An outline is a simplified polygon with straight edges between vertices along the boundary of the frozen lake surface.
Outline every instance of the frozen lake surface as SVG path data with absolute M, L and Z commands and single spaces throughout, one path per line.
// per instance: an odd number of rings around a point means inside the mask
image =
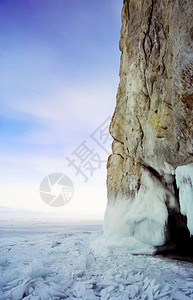
M 80 223 L 75 222 L 71 223 L 41 220 L 31 221 L 0 220 L 0 300 L 10 300 L 29 299 L 38 300 L 61 299 L 80 299 L 89 300 L 102 299 L 107 300 L 124 299 L 175 299 L 180 300 L 193 299 L 193 266 L 191 263 L 178 261 L 162 257 L 142 255 L 133 255 L 128 253 L 127 249 L 121 248 L 108 248 L 105 244 L 102 234 L 102 224 L 94 222 Z

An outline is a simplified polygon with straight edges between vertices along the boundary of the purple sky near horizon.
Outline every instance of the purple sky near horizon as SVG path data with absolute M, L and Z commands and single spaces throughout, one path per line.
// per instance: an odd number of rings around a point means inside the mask
M 0 63 L 1 67 L 0 78 L 0 128 L 1 140 L 0 144 L 1 164 L 1 185 L 22 183 L 26 185 L 32 181 L 38 185 L 46 172 L 57 171 L 64 166 L 61 160 L 70 153 L 84 140 L 88 140 L 90 135 L 107 117 L 112 115 L 115 104 L 116 92 L 119 80 L 118 76 L 120 59 L 119 44 L 121 21 L 121 14 L 122 0 L 97 1 L 93 0 L 21 0 L 17 1 L 11 0 L 1 0 L 0 5 L 0 15 L 1 21 L 0 34 L 1 48 Z M 9 200 L 13 195 L 3 192 L 4 198 L 0 200 L 1 206 L 4 202 L 13 207 L 13 203 Z M 105 179 L 105 170 L 101 171 Z

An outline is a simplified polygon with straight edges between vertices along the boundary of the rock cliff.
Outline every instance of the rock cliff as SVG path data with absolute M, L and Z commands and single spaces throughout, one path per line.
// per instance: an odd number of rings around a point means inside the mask
M 193 219 L 193 169 L 193 35 L 193 0 L 123 0 L 122 23 L 120 43 L 121 58 L 120 71 L 120 81 L 117 94 L 115 111 L 110 126 L 110 133 L 113 137 L 112 152 L 108 160 L 107 169 L 107 179 L 108 201 L 105 217 L 105 233 L 108 238 L 118 239 L 122 238 L 127 239 L 128 246 L 133 251 L 140 252 L 135 249 L 146 249 L 147 244 L 151 253 L 156 249 L 163 249 L 159 246 L 178 247 L 182 241 L 186 242 L 193 233 L 193 224 L 191 228 L 191 218 Z

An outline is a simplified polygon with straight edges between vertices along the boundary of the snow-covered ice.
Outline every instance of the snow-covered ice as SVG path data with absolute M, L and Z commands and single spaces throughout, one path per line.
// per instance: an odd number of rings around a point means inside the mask
M 140 255 L 133 255 L 129 253 L 127 249 L 122 246 L 118 247 L 114 247 L 105 243 L 102 233 L 102 225 L 71 224 L 48 222 L 10 221 L 0 220 L 0 227 L 0 300 L 14 300 L 25 299 L 38 300 L 61 299 L 81 299 L 88 300 L 101 299 L 105 300 L 146 299 L 173 299 L 180 300 L 193 299 L 193 264 L 186 262 L 177 261 L 170 259 L 156 256 Z

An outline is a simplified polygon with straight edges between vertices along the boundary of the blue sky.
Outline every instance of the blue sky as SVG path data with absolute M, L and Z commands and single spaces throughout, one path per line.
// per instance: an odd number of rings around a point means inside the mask
M 107 117 L 112 115 L 115 104 L 116 92 L 119 80 L 118 76 L 120 59 L 120 53 L 118 48 L 121 23 L 121 0 L 23 0 L 1 0 L 0 5 L 0 17 L 1 21 L 0 34 L 0 63 L 1 67 L 0 78 L 0 154 L 1 172 L 0 176 L 2 192 L 1 205 L 45 210 L 40 204 L 37 194 L 27 193 L 28 189 L 35 189 L 46 174 L 57 171 L 70 172 L 66 171 L 65 156 L 72 152 L 83 140 L 89 140 L 90 135 Z M 102 177 L 105 182 L 106 171 L 104 167 L 83 189 L 89 190 L 92 186 L 100 186 L 104 199 L 104 185 L 100 185 Z M 105 198 L 101 205 L 101 212 L 104 207 Z M 26 193 L 21 194 L 21 186 Z M 81 187 L 81 181 L 76 183 Z M 18 193 L 13 191 L 17 187 Z M 26 199 L 28 194 L 31 200 Z M 85 194 L 86 198 L 91 194 Z

